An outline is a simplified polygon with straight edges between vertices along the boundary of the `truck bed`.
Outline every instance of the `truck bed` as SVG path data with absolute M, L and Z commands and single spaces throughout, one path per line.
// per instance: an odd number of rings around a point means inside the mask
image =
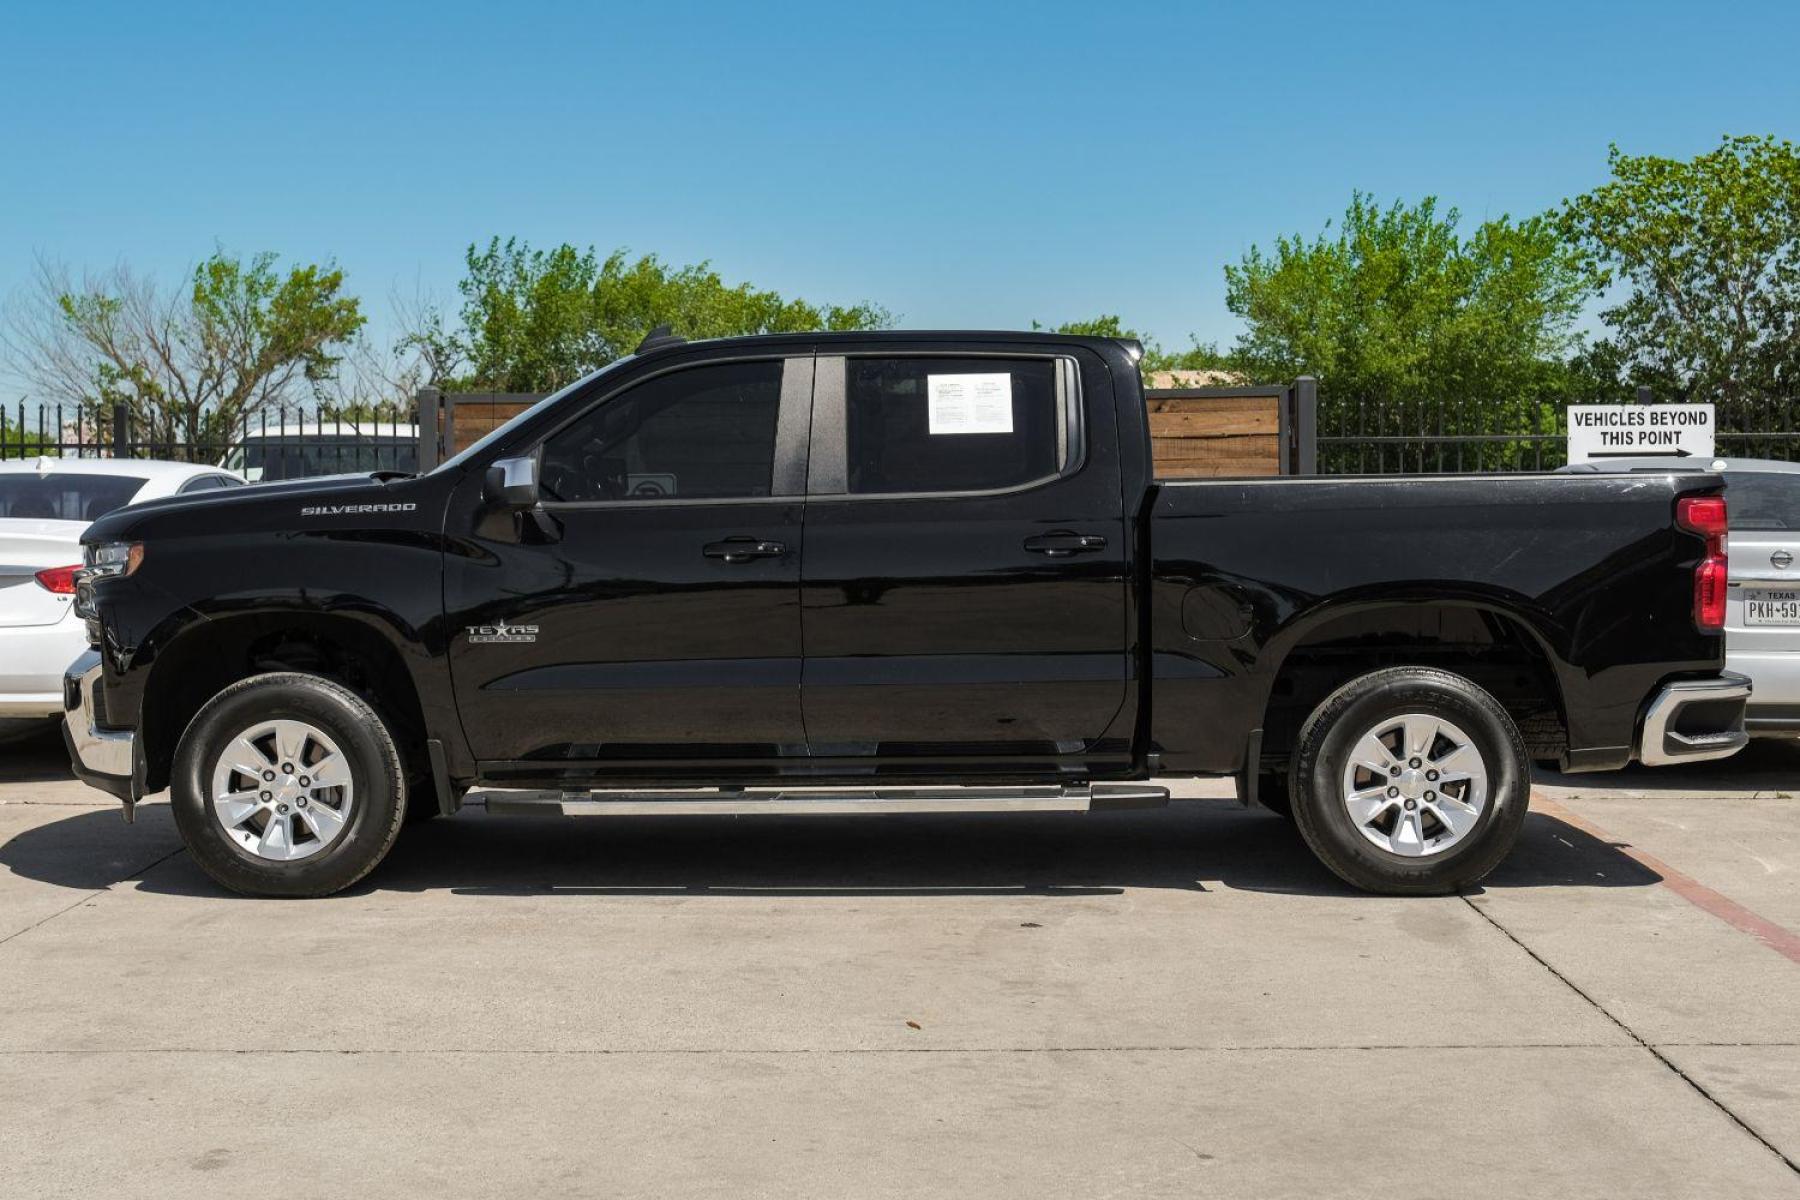
M 1411 605 L 1412 637 L 1461 646 L 1496 622 L 1540 653 L 1568 721 L 1566 766 L 1617 766 L 1628 760 L 1640 704 L 1661 679 L 1717 672 L 1718 641 L 1692 623 L 1693 570 L 1704 544 L 1673 524 L 1676 498 L 1720 490 L 1723 481 L 1711 474 L 1605 476 L 1390 476 L 1158 482 L 1150 504 L 1151 636 L 1155 693 L 1153 739 L 1168 767 L 1234 771 L 1219 751 L 1251 733 L 1267 704 L 1284 659 L 1302 645 L 1358 647 L 1364 670 L 1393 628 L 1369 615 Z

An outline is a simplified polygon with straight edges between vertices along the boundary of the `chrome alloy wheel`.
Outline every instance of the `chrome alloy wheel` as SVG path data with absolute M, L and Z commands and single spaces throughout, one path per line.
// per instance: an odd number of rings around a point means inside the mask
M 319 728 L 302 721 L 283 719 L 258 723 L 240 733 L 224 747 L 211 773 L 211 811 L 233 841 L 257 857 L 277 862 L 308 858 L 330 846 L 347 827 L 355 796 L 349 763 L 337 744 Z
M 1354 743 L 1342 779 L 1342 800 L 1353 824 L 1368 841 L 1386 852 L 1407 857 L 1426 857 L 1442 853 L 1457 845 L 1477 824 L 1489 802 L 1489 768 L 1465 731 L 1441 718 L 1420 713 L 1385 718 Z

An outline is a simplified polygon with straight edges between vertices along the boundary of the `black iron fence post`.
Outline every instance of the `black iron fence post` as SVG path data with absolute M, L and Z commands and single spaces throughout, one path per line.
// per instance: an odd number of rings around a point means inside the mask
M 130 429 L 129 410 L 122 404 L 113 404 L 112 409 L 112 453 L 114 458 L 124 458 L 131 457 L 130 444 Z
M 420 435 L 419 468 L 421 472 L 428 472 L 438 465 L 442 456 L 442 444 L 440 436 L 441 392 L 438 388 L 427 387 L 417 391 L 416 402 Z
M 1310 376 L 1301 376 L 1295 380 L 1292 389 L 1295 437 L 1295 458 L 1292 469 L 1293 474 L 1306 475 L 1317 474 L 1317 379 Z

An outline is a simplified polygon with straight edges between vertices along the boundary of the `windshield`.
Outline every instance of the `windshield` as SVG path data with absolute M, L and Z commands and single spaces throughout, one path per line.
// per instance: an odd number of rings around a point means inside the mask
M 143 477 L 80 473 L 59 474 L 53 471 L 41 474 L 0 474 L 0 518 L 91 522 L 127 504 L 145 484 Z
M 1728 473 L 1726 495 L 1731 531 L 1800 531 L 1800 473 L 1742 471 Z
M 489 447 L 505 439 L 516 428 L 584 386 L 633 362 L 636 355 L 627 355 L 551 394 L 540 400 L 434 468 L 431 474 L 457 469 Z

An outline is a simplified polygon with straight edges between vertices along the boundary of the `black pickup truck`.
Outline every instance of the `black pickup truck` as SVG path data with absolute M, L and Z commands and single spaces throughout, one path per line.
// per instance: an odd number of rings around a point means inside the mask
M 354 475 L 131 506 L 90 527 L 77 597 L 94 648 L 67 673 L 65 731 L 78 775 L 132 803 L 167 786 L 187 847 L 222 885 L 258 895 L 321 895 L 349 886 L 380 863 L 408 818 L 452 813 L 479 786 L 489 813 L 693 814 L 1085 811 L 1166 803 L 1159 776 L 1237 776 L 1242 798 L 1291 817 L 1325 865 L 1355 886 L 1393 893 L 1439 892 L 1474 882 L 1504 857 L 1525 818 L 1533 759 L 1580 771 L 1716 758 L 1740 748 L 1747 681 L 1722 672 L 1725 504 L 1715 475 L 1155 480 L 1135 347 L 1119 341 L 1022 333 L 907 333 L 762 337 L 693 343 L 664 337 L 542 402 L 424 476 Z

